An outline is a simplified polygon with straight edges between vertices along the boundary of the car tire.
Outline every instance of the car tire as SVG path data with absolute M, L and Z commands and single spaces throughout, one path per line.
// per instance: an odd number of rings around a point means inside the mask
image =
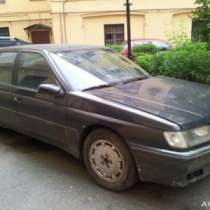
M 83 156 L 85 164 L 87 169 L 90 174 L 99 185 L 107 189 L 114 191 L 122 191 L 128 189 L 134 185 L 137 181 L 137 173 L 135 164 L 133 159 L 129 151 L 128 147 L 122 139 L 116 134 L 112 132 L 107 129 L 97 129 L 89 134 L 84 143 L 83 150 Z

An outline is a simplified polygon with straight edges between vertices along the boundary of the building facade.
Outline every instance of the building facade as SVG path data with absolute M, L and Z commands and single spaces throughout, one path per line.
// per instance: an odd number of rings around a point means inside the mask
M 35 43 L 48 41 L 58 43 L 81 44 L 89 44 L 100 45 L 121 43 L 122 41 L 127 39 L 126 34 L 126 21 L 124 4 L 126 0 L 0 0 L 0 9 L 0 34 L 9 28 L 10 35 L 27 40 L 33 41 Z M 195 7 L 194 0 L 178 0 L 174 1 L 168 0 L 130 0 L 132 4 L 131 9 L 132 39 L 147 38 L 157 38 L 167 40 L 172 34 L 183 33 L 191 37 L 192 25 L 192 13 Z M 47 39 L 47 34 L 51 37 Z
M 20 38 L 24 40 L 36 43 L 49 42 L 53 42 L 52 29 L 51 31 L 52 22 L 50 2 L 49 0 L 0 0 L 0 36 L 10 36 Z
M 69 1 L 61 0 L 52 0 L 51 2 L 53 27 L 54 31 L 54 38 L 57 43 L 71 43 L 88 44 L 103 45 L 107 43 L 117 43 L 127 39 L 126 34 L 126 27 L 125 8 L 124 6 L 125 0 L 67 0 Z M 145 38 L 153 38 L 166 39 L 173 34 L 182 32 L 191 37 L 192 25 L 192 13 L 195 7 L 194 0 L 177 0 L 173 1 L 169 0 L 129 0 L 132 4 L 131 9 L 132 39 Z

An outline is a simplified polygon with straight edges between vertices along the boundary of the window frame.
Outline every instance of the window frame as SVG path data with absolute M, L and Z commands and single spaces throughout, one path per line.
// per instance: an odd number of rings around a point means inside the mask
M 7 26 L 3 27 L 0 27 L 0 31 L 2 29 L 7 29 L 8 30 L 6 35 L 0 35 L 0 36 L 4 36 L 9 38 L 10 36 L 10 28 Z
M 125 40 L 125 24 L 123 23 L 117 23 L 115 24 L 104 24 L 104 40 L 105 46 L 110 44 L 111 43 L 107 43 L 106 36 L 108 33 L 106 31 L 106 27 L 111 26 L 109 27 L 117 26 L 115 27 L 119 26 L 122 26 L 123 30 L 122 29 L 123 34 L 122 32 L 123 36 L 123 39 L 121 44 L 123 44 L 123 43 Z M 116 34 L 122 34 L 120 33 L 109 33 L 111 34 L 115 34 L 116 37 Z M 120 43 L 118 43 L 113 43 L 110 45 L 115 44 L 113 45 L 118 44 Z M 114 42 L 116 39 L 115 37 L 115 39 Z
M 21 86 L 18 85 L 18 75 L 20 67 L 20 63 L 23 53 L 36 53 L 42 56 L 46 61 L 49 67 L 49 70 L 50 72 L 53 76 L 58 86 L 65 92 L 65 89 L 59 80 L 59 78 L 55 72 L 53 65 L 51 63 L 46 55 L 46 54 L 41 51 L 37 50 L 20 50 L 18 54 L 16 60 L 16 65 L 14 77 L 14 84 L 17 88 L 21 90 L 25 90 L 30 91 L 36 93 L 38 92 L 38 90 Z

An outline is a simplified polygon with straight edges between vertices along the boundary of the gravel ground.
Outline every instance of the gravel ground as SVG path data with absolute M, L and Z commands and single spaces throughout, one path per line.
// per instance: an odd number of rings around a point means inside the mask
M 5 129 L 0 129 L 0 210 L 135 210 L 189 210 L 210 209 L 207 205 L 208 201 L 210 205 L 210 177 L 185 188 L 171 188 L 149 183 L 139 183 L 131 190 L 121 193 L 114 193 L 98 187 L 91 179 L 87 173 L 82 163 L 63 151 L 54 147 L 41 143 L 35 140 Z

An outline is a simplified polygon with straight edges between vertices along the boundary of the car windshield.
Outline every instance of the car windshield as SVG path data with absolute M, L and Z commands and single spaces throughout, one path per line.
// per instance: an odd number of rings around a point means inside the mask
M 52 53 L 52 56 L 57 65 L 64 76 L 68 81 L 74 90 L 86 90 L 86 89 L 108 86 L 113 85 L 117 83 L 124 82 L 132 80 L 145 78 L 148 74 L 141 68 L 126 58 L 116 53 L 109 49 L 89 49 L 87 50 L 81 50 L 65 51 L 54 53 Z

